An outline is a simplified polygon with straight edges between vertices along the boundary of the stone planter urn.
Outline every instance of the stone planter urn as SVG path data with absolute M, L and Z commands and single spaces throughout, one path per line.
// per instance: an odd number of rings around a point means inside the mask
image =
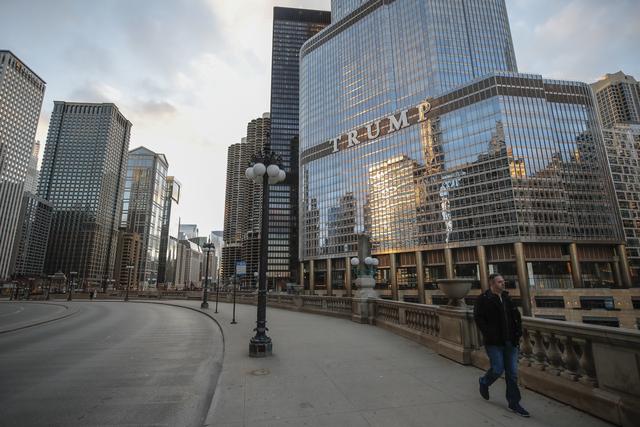
M 439 288 L 449 299 L 448 306 L 462 308 L 467 307 L 464 298 L 470 290 L 474 279 L 472 278 L 458 277 L 460 278 L 448 279 L 441 279 L 436 281 Z

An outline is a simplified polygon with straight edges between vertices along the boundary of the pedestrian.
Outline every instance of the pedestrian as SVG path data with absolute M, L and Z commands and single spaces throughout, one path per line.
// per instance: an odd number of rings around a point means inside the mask
M 504 289 L 505 279 L 499 274 L 490 274 L 489 279 L 489 289 L 479 296 L 474 308 L 474 319 L 483 337 L 485 349 L 490 362 L 490 367 L 484 376 L 479 379 L 479 390 L 481 395 L 485 400 L 489 399 L 489 388 L 504 372 L 506 383 L 506 398 L 510 410 L 523 417 L 530 417 L 529 413 L 520 405 L 521 397 L 517 378 L 519 343 L 522 332 L 522 322 L 520 313 L 508 294 Z

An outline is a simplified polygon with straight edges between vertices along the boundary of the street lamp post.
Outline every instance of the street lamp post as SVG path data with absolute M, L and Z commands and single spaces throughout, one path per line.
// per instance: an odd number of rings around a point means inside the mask
M 72 295 L 74 283 L 74 278 L 78 273 L 74 271 L 73 270 L 70 274 L 69 280 L 68 293 L 67 301 L 72 301 Z
M 126 268 L 128 271 L 128 278 L 127 287 L 126 289 L 124 301 L 129 301 L 129 290 L 131 283 L 131 276 L 134 266 L 132 265 L 127 265 Z
M 274 152 L 266 152 L 261 155 L 255 156 L 251 165 L 246 169 L 245 174 L 247 178 L 252 180 L 258 184 L 263 184 L 261 237 L 260 246 L 259 281 L 258 288 L 257 320 L 255 329 L 256 335 L 250 339 L 249 354 L 252 357 L 264 357 L 272 354 L 272 339 L 266 335 L 267 276 L 268 234 L 269 208 L 269 185 L 279 183 L 284 181 L 286 177 L 286 172 L 279 167 L 281 160 Z
M 208 298 L 209 276 L 209 257 L 211 250 L 215 248 L 213 243 L 209 242 L 204 244 L 203 247 L 207 253 L 206 259 L 205 278 L 204 288 L 203 295 L 203 299 L 201 305 L 201 309 L 209 309 Z

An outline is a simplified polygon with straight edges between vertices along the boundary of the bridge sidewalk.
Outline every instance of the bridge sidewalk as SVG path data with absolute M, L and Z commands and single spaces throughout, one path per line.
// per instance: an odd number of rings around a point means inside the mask
M 500 380 L 491 389 L 491 401 L 485 401 L 478 395 L 477 382 L 482 371 L 447 360 L 425 347 L 377 327 L 358 324 L 342 319 L 267 308 L 267 325 L 274 344 L 272 357 L 261 359 L 248 358 L 248 347 L 255 325 L 256 307 L 243 305 L 236 305 L 238 325 L 230 325 L 232 305 L 220 303 L 218 314 L 214 314 L 215 301 L 208 311 L 222 327 L 225 339 L 225 353 L 223 367 L 212 405 L 205 424 L 218 427 L 263 426 L 446 426 L 543 426 L 590 427 L 610 425 L 605 422 L 528 390 L 523 390 L 523 405 L 533 414 L 531 419 L 522 419 L 506 408 L 504 380 Z M 199 303 L 182 301 L 178 304 L 199 307 Z

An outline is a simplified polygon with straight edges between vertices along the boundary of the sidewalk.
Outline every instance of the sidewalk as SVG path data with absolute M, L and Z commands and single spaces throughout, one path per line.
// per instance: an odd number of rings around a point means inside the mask
M 258 359 L 248 358 L 248 345 L 255 326 L 256 310 L 254 306 L 236 305 L 238 325 L 230 325 L 232 305 L 220 302 L 218 314 L 214 314 L 215 302 L 210 302 L 208 313 L 219 322 L 225 337 L 225 352 L 223 369 L 205 425 L 218 427 L 263 426 L 394 426 L 553 426 L 580 427 L 605 426 L 609 424 L 530 391 L 523 390 L 523 405 L 533 414 L 531 419 L 520 418 L 506 409 L 504 381 L 500 380 L 491 389 L 492 399 L 487 403 L 477 393 L 477 380 L 482 372 L 476 368 L 460 365 L 435 354 L 427 348 L 382 329 L 337 318 L 267 308 L 268 335 L 273 339 L 274 354 L 271 358 Z M 170 301 L 175 304 L 199 307 L 196 301 Z

